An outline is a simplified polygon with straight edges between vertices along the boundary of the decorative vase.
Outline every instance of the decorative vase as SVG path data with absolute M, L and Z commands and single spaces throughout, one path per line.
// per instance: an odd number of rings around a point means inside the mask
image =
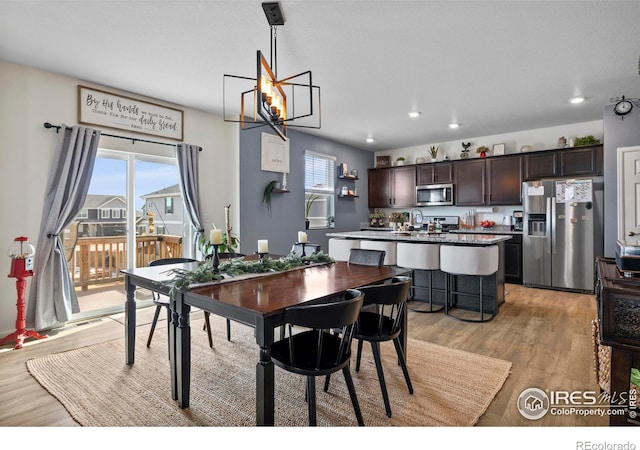
M 431 161 L 432 163 L 437 162 L 437 158 L 433 157 L 432 156 Z
M 460 159 L 467 159 L 468 157 L 468 152 L 463 151 L 460 155 Z
M 399 160 L 397 161 L 396 162 L 396 166 L 402 166 L 404 165 L 404 161 L 400 160 Z
M 307 218 L 305 221 L 305 229 L 307 229 L 308 231 L 310 224 L 310 222 Z
M 486 151 L 485 153 L 484 151 L 480 153 L 480 157 L 482 157 L 482 158 L 486 157 Z

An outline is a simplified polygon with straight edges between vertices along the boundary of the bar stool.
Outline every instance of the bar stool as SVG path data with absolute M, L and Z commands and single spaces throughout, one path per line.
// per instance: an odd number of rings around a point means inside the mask
M 410 307 L 411 311 L 423 313 L 433 313 L 443 311 L 444 305 L 436 309 L 433 308 L 433 272 L 440 269 L 440 244 L 398 242 L 396 247 L 397 253 L 396 257 L 398 266 L 405 268 L 412 269 L 411 298 L 414 302 L 428 303 L 428 310 L 414 308 Z M 415 270 L 419 270 L 428 271 L 429 279 L 429 287 L 415 286 Z M 415 299 L 415 289 L 424 289 L 428 291 L 428 302 Z
M 378 250 L 382 250 L 386 252 L 384 261 L 384 265 L 396 265 L 397 261 L 397 255 L 396 242 L 385 241 L 381 241 L 362 240 L 360 243 L 360 248 L 363 249 Z
M 360 248 L 360 241 L 358 240 L 346 239 L 330 238 L 328 244 L 329 256 L 338 261 L 348 261 L 349 259 L 350 250 L 353 248 Z
M 441 245 L 440 250 L 440 270 L 446 273 L 445 296 L 445 315 L 454 319 L 467 322 L 487 322 L 493 319 L 497 311 L 496 294 L 493 298 L 492 312 L 489 317 L 485 319 L 484 304 L 483 277 L 495 274 L 498 270 L 499 260 L 499 251 L 496 245 L 482 247 L 478 246 L 463 246 Z M 454 308 L 454 301 L 459 296 L 477 296 L 473 293 L 455 291 L 453 280 L 459 275 L 479 277 L 479 319 L 465 318 L 453 315 L 450 310 Z

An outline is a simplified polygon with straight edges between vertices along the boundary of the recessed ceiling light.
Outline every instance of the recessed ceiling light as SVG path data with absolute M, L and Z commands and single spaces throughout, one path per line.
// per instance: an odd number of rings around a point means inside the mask
M 376 140 L 372 137 L 367 137 L 366 140 L 367 143 L 374 143 L 375 141 Z
M 576 96 L 569 99 L 569 102 L 573 104 L 577 104 L 582 103 L 585 99 L 584 97 L 580 96 Z
M 449 128 L 454 129 L 458 128 L 460 125 L 459 123 L 453 122 L 448 124 Z
M 421 114 L 421 112 L 415 111 L 411 111 L 413 112 L 409 112 L 408 115 L 411 118 L 416 118 L 420 116 Z

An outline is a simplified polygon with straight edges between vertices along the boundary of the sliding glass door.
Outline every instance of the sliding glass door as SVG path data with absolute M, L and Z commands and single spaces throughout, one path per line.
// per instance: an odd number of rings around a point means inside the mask
M 184 255 L 182 243 L 190 227 L 186 227 L 176 159 L 100 149 L 98 154 L 87 198 L 81 212 L 65 231 L 64 244 L 67 259 L 79 299 L 80 311 L 73 319 L 81 319 L 122 311 L 125 298 L 123 277 L 119 270 L 126 268 L 147 266 L 150 261 L 160 258 Z M 140 290 L 136 293 L 140 306 L 147 305 L 151 298 L 150 293 Z

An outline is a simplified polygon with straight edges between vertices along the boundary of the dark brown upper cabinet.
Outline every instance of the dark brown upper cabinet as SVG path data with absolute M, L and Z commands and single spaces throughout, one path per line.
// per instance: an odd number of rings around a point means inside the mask
M 466 206 L 485 205 L 487 201 L 485 188 L 486 184 L 485 179 L 486 175 L 485 168 L 485 159 L 472 159 L 474 160 L 458 161 L 454 166 L 454 203 L 458 206 Z
M 420 186 L 433 184 L 450 183 L 453 181 L 453 164 L 450 162 L 443 162 L 439 163 L 425 164 L 416 166 L 416 185 Z
M 529 153 L 524 155 L 525 175 L 525 180 L 532 180 L 544 178 L 552 178 L 572 176 L 593 176 L 602 175 L 603 171 L 603 145 L 591 146 L 551 150 Z
M 415 166 L 401 167 L 397 167 L 381 169 L 370 169 L 368 175 L 368 208 L 376 208 L 410 207 L 416 204 L 415 203 L 416 171 Z
M 455 204 L 459 206 L 506 205 L 514 205 L 521 204 L 522 162 L 521 154 L 520 155 L 506 156 L 476 159 L 465 161 L 457 161 L 454 167 L 455 187 L 454 185 Z

